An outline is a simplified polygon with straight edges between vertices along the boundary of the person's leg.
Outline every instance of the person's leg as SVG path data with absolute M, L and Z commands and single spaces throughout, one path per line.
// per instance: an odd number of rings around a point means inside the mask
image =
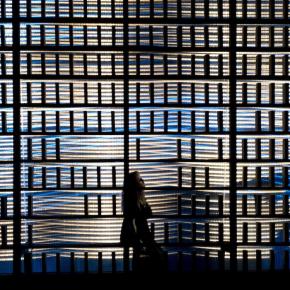
M 132 271 L 135 272 L 140 272 L 140 250 L 137 248 L 133 248 L 133 254 L 132 267 Z

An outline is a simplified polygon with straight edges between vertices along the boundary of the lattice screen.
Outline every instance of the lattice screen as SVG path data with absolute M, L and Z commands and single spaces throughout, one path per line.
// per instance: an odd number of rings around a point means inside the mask
M 121 195 L 124 176 L 130 171 L 139 170 L 147 186 L 146 196 L 155 214 L 149 222 L 156 239 L 168 253 L 168 270 L 175 271 L 289 269 L 289 67 L 289 0 L 64 0 L 0 0 L 0 43 L 1 51 L 0 106 L 0 162 L 1 230 L 0 273 L 37 272 L 110 272 L 131 270 L 131 258 L 126 255 L 118 242 L 122 218 Z

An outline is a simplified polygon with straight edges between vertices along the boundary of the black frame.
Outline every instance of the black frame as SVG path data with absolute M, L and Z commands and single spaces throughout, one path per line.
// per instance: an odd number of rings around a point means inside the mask
M 191 251 L 191 271 L 228 270 L 281 270 L 274 257 L 283 251 L 283 270 L 289 270 L 289 236 L 288 223 L 289 213 L 288 178 L 289 90 L 289 73 L 288 52 L 289 48 L 288 1 L 268 1 L 270 9 L 262 0 L 247 5 L 248 1 L 212 0 L 181 1 L 148 1 L 148 7 L 138 1 L 130 6 L 129 1 L 111 1 L 112 14 L 102 18 L 100 0 L 97 7 L 90 6 L 90 0 L 83 0 L 84 9 L 78 13 L 73 0 L 67 0 L 68 8 L 55 5 L 55 16 L 47 16 L 50 12 L 43 0 L 40 9 L 21 14 L 20 5 L 33 7 L 33 0 L 13 0 L 12 10 L 9 16 L 6 0 L 1 0 L 1 31 L 2 107 L 13 109 L 13 133 L 7 131 L 8 114 L 2 112 L 2 136 L 13 136 L 13 161 L 0 161 L 13 166 L 13 217 L 8 213 L 6 191 L 1 198 L 1 217 L 3 221 L 13 221 L 13 244 L 7 237 L 9 231 L 4 223 L 1 227 L 2 249 L 13 249 L 13 273 L 32 272 L 32 249 L 73 248 L 98 249 L 99 272 L 103 271 L 103 248 L 119 248 L 119 243 L 34 243 L 33 221 L 66 220 L 89 220 L 121 218 L 119 196 L 115 191 L 121 192 L 120 176 L 125 176 L 132 170 L 145 168 L 157 161 L 142 146 L 152 138 L 160 137 L 169 151 L 156 168 L 168 168 L 169 185 L 148 186 L 151 191 L 175 193 L 175 210 L 170 216 L 156 213 L 151 223 L 152 230 L 161 229 L 157 222 L 163 221 L 162 235 L 165 248 L 177 253 L 176 271 L 186 271 L 184 249 Z M 46 177 L 50 169 L 42 169 L 42 188 L 35 186 L 35 176 L 41 175 L 32 168 L 51 163 L 70 167 L 70 190 L 111 190 L 111 214 L 102 214 L 101 194 L 97 195 L 97 212 L 90 214 L 90 194 L 83 194 L 83 212 L 68 216 L 57 214 L 49 216 L 34 213 L 34 192 L 48 189 Z M 112 160 L 73 158 L 65 158 L 63 140 L 73 135 L 110 138 L 123 138 L 123 157 Z M 101 166 L 97 165 L 96 186 L 88 188 L 90 169 L 81 163 L 115 163 L 111 169 L 112 182 L 110 186 L 102 187 Z M 214 157 L 205 158 L 199 149 L 205 138 L 213 138 L 207 145 L 215 144 Z M 102 44 L 101 28 L 111 24 L 112 44 Z M 13 83 L 13 104 L 7 104 L 5 100 L 5 80 Z M 89 130 L 90 118 L 86 109 L 97 109 L 97 130 Z M 49 130 L 46 111 L 56 107 L 55 130 Z M 102 109 L 110 112 L 111 131 L 102 130 Z M 60 102 L 61 84 L 64 80 L 69 86 L 69 102 Z M 12 23 L 13 46 L 5 45 L 5 25 Z M 103 82 L 110 83 L 111 104 L 102 99 Z M 53 89 L 56 99 L 52 102 L 45 98 L 49 84 L 58 83 Z M 32 82 L 39 82 L 42 90 L 40 102 L 33 102 L 33 94 L 38 94 Z M 56 169 L 55 190 L 62 190 L 61 167 Z M 6 73 L 6 59 L 12 51 L 13 73 Z M 125 248 L 123 271 L 129 271 L 129 251 Z M 71 163 L 82 166 L 82 186 L 78 186 L 78 172 Z M 226 185 L 220 186 L 222 165 L 228 173 Z M 111 251 L 112 272 L 117 271 L 116 261 L 118 253 Z M 89 253 L 84 251 L 84 271 L 89 272 Z M 47 252 L 41 254 L 43 272 L 47 271 Z M 68 34 L 68 43 L 61 44 L 60 31 Z M 71 251 L 71 271 L 75 272 L 75 253 Z M 78 41 L 75 25 L 82 26 L 79 44 L 73 42 Z M 78 96 L 80 87 L 83 91 L 83 102 L 79 103 L 74 100 Z M 41 138 L 38 150 L 33 149 L 33 138 Z M 177 178 L 174 186 L 172 179 L 171 166 L 175 166 Z M 189 230 L 185 224 L 188 219 L 191 224 L 191 241 L 185 232 Z M 60 272 L 60 254 L 56 253 L 56 272 Z M 249 129 L 244 125 L 243 110 L 248 114 Z M 109 74 L 104 71 L 104 56 L 110 65 Z M 83 118 L 78 119 L 74 112 L 83 107 Z M 263 30 L 269 28 L 269 40 L 262 39 Z M 282 46 L 275 45 L 280 41 L 274 34 L 282 32 Z M 95 40 L 91 35 L 89 24 L 98 33 Z M 59 116 L 62 109 L 68 109 L 69 117 Z M 119 128 L 116 120 L 123 117 L 123 130 Z M 67 122 L 69 130 L 61 130 L 61 122 Z M 49 158 L 49 145 L 53 148 L 55 158 Z M 83 131 L 77 130 L 79 120 L 83 121 Z M 22 34 L 25 29 L 27 44 L 22 43 Z M 88 101 L 97 91 L 98 101 Z M 254 41 L 248 40 L 248 30 L 251 37 L 255 28 Z M 41 113 L 41 117 L 33 117 L 33 110 Z M 170 153 L 169 146 L 174 146 L 176 155 Z M 55 138 L 53 146 L 49 144 L 49 137 Z M 25 219 L 29 225 L 23 235 Z M 54 25 L 49 33 L 45 26 Z M 143 98 L 147 89 L 149 101 Z M 283 231 L 282 241 L 276 237 Z M 117 99 L 123 92 L 123 102 Z M 23 194 L 30 192 L 25 202 Z M 41 130 L 35 130 L 38 121 Z M 171 227 L 171 218 L 177 227 Z M 55 43 L 46 44 L 53 39 L 52 30 Z M 89 10 L 95 8 L 96 16 Z M 28 209 L 23 216 L 23 206 Z M 89 87 L 96 81 L 96 88 Z M 24 102 L 22 93 L 28 96 Z M 120 174 L 119 163 L 124 170 Z M 218 43 L 214 46 L 210 38 Z M 196 233 L 201 230 L 202 238 Z M 275 174 L 275 165 L 279 173 Z

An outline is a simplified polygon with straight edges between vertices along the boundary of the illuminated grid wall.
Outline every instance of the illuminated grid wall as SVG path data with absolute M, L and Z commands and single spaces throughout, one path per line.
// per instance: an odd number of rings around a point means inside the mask
M 253 0 L 162 0 L 1 0 L 0 4 L 1 78 L 1 140 L 0 153 L 1 231 L 0 269 L 1 273 L 40 272 L 122 272 L 131 270 L 131 252 L 127 253 L 118 243 L 122 219 L 121 194 L 124 176 L 130 171 L 139 170 L 147 186 L 146 195 L 155 215 L 148 221 L 156 239 L 167 252 L 169 271 L 289 269 L 288 206 L 288 134 L 289 78 L 288 71 L 288 1 Z

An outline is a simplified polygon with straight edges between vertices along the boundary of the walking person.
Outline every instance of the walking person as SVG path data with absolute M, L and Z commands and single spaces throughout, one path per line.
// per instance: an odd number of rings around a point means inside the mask
M 123 199 L 122 201 L 124 218 L 122 226 L 120 238 L 121 244 L 125 247 L 133 247 L 133 271 L 138 272 L 165 272 L 166 264 L 165 254 L 159 245 L 155 241 L 153 235 L 149 229 L 147 219 L 152 216 L 152 211 L 150 206 L 146 200 L 144 192 L 145 188 L 145 184 L 138 171 L 130 172 L 127 178 L 125 178 L 123 188 Z

